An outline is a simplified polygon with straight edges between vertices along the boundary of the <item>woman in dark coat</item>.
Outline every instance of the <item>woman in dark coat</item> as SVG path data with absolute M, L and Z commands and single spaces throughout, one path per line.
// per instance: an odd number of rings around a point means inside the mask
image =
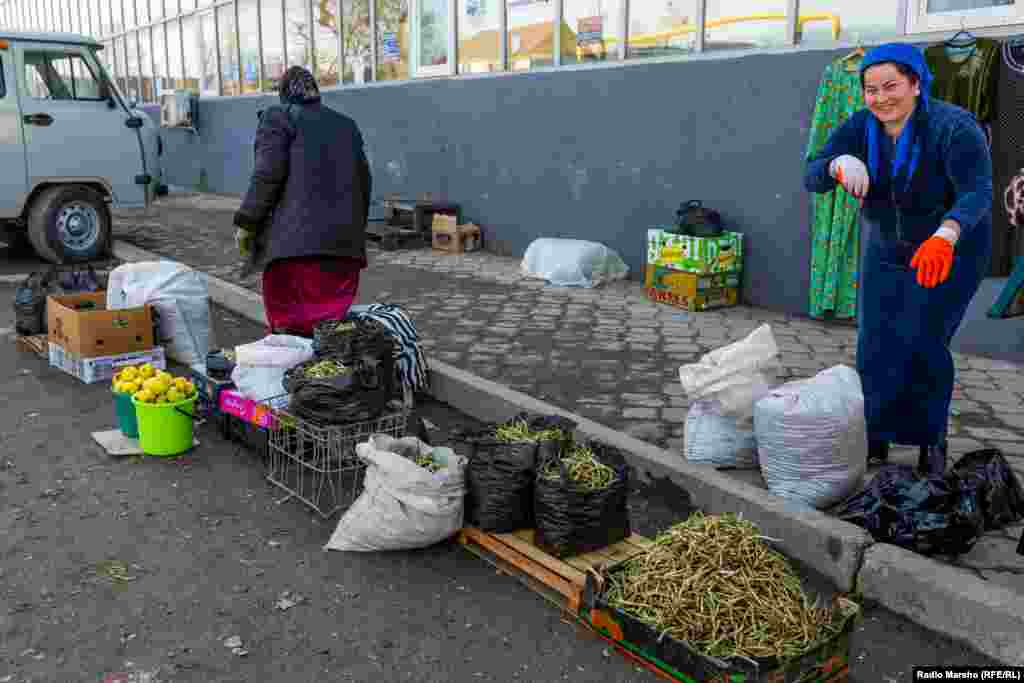
M 263 112 L 256 135 L 254 170 L 248 191 L 234 220 L 239 249 L 255 266 L 264 268 L 262 290 L 267 318 L 272 332 L 311 336 L 315 325 L 322 320 L 343 318 L 356 299 L 361 270 L 366 267 L 365 234 L 372 180 L 360 130 L 353 120 L 323 105 L 313 75 L 299 66 L 288 69 L 279 90 L 280 103 Z
M 862 202 L 861 220 L 867 243 L 862 269 L 857 364 L 864 391 L 870 463 L 885 462 L 890 443 L 920 446 L 919 469 L 929 473 L 943 473 L 947 463 L 946 431 L 954 381 L 954 363 L 949 346 L 989 266 L 991 247 L 992 166 L 985 136 L 971 113 L 928 96 L 931 76 L 921 51 L 911 45 L 889 44 L 868 51 L 860 68 L 867 108 L 850 117 L 806 167 L 805 185 L 810 192 L 831 192 L 839 182 Z

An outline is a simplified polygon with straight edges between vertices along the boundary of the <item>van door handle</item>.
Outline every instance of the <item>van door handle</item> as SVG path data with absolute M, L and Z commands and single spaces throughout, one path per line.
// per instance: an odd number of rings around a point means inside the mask
M 37 114 L 26 115 L 22 118 L 25 124 L 33 125 L 48 126 L 52 124 L 54 120 L 53 117 L 45 113 L 35 113 Z

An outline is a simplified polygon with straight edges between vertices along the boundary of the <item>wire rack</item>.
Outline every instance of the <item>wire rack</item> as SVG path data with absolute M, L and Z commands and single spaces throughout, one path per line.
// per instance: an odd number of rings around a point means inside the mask
M 362 489 L 365 466 L 356 455 L 356 444 L 365 441 L 373 434 L 384 434 L 399 438 L 404 436 L 408 419 L 408 411 L 388 413 L 374 420 L 340 425 L 322 426 L 309 420 L 297 417 L 286 410 L 277 408 L 268 430 L 268 453 L 266 479 L 289 494 L 277 503 L 283 503 L 293 498 L 300 500 L 323 518 L 329 518 L 352 504 Z

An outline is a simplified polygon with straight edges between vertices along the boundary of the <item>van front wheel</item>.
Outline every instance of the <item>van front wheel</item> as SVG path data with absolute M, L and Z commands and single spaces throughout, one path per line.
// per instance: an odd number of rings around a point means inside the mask
M 34 201 L 28 216 L 28 237 L 37 254 L 46 260 L 53 263 L 89 261 L 107 255 L 111 238 L 111 217 L 106 203 L 101 195 L 90 187 L 79 185 L 61 185 L 46 189 Z

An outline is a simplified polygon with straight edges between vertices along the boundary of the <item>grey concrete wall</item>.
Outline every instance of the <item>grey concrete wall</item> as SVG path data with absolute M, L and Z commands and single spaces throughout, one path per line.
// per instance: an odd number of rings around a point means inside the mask
M 758 306 L 800 313 L 807 311 L 810 201 L 800 182 L 811 114 L 822 70 L 835 53 L 824 51 L 659 63 L 638 63 L 624 68 L 592 69 L 373 85 L 325 92 L 325 102 L 355 118 L 364 132 L 375 177 L 375 194 L 431 192 L 462 203 L 466 217 L 482 226 L 491 249 L 518 255 L 537 236 L 568 237 L 600 241 L 617 250 L 637 274 L 643 262 L 646 228 L 673 220 L 676 207 L 685 200 L 699 199 L 721 211 L 730 228 L 746 233 L 745 301 Z M 165 131 L 166 177 L 171 185 L 197 186 L 205 168 L 208 191 L 244 193 L 251 167 L 251 147 L 258 109 L 274 100 L 263 95 L 201 101 L 199 138 L 186 131 Z

